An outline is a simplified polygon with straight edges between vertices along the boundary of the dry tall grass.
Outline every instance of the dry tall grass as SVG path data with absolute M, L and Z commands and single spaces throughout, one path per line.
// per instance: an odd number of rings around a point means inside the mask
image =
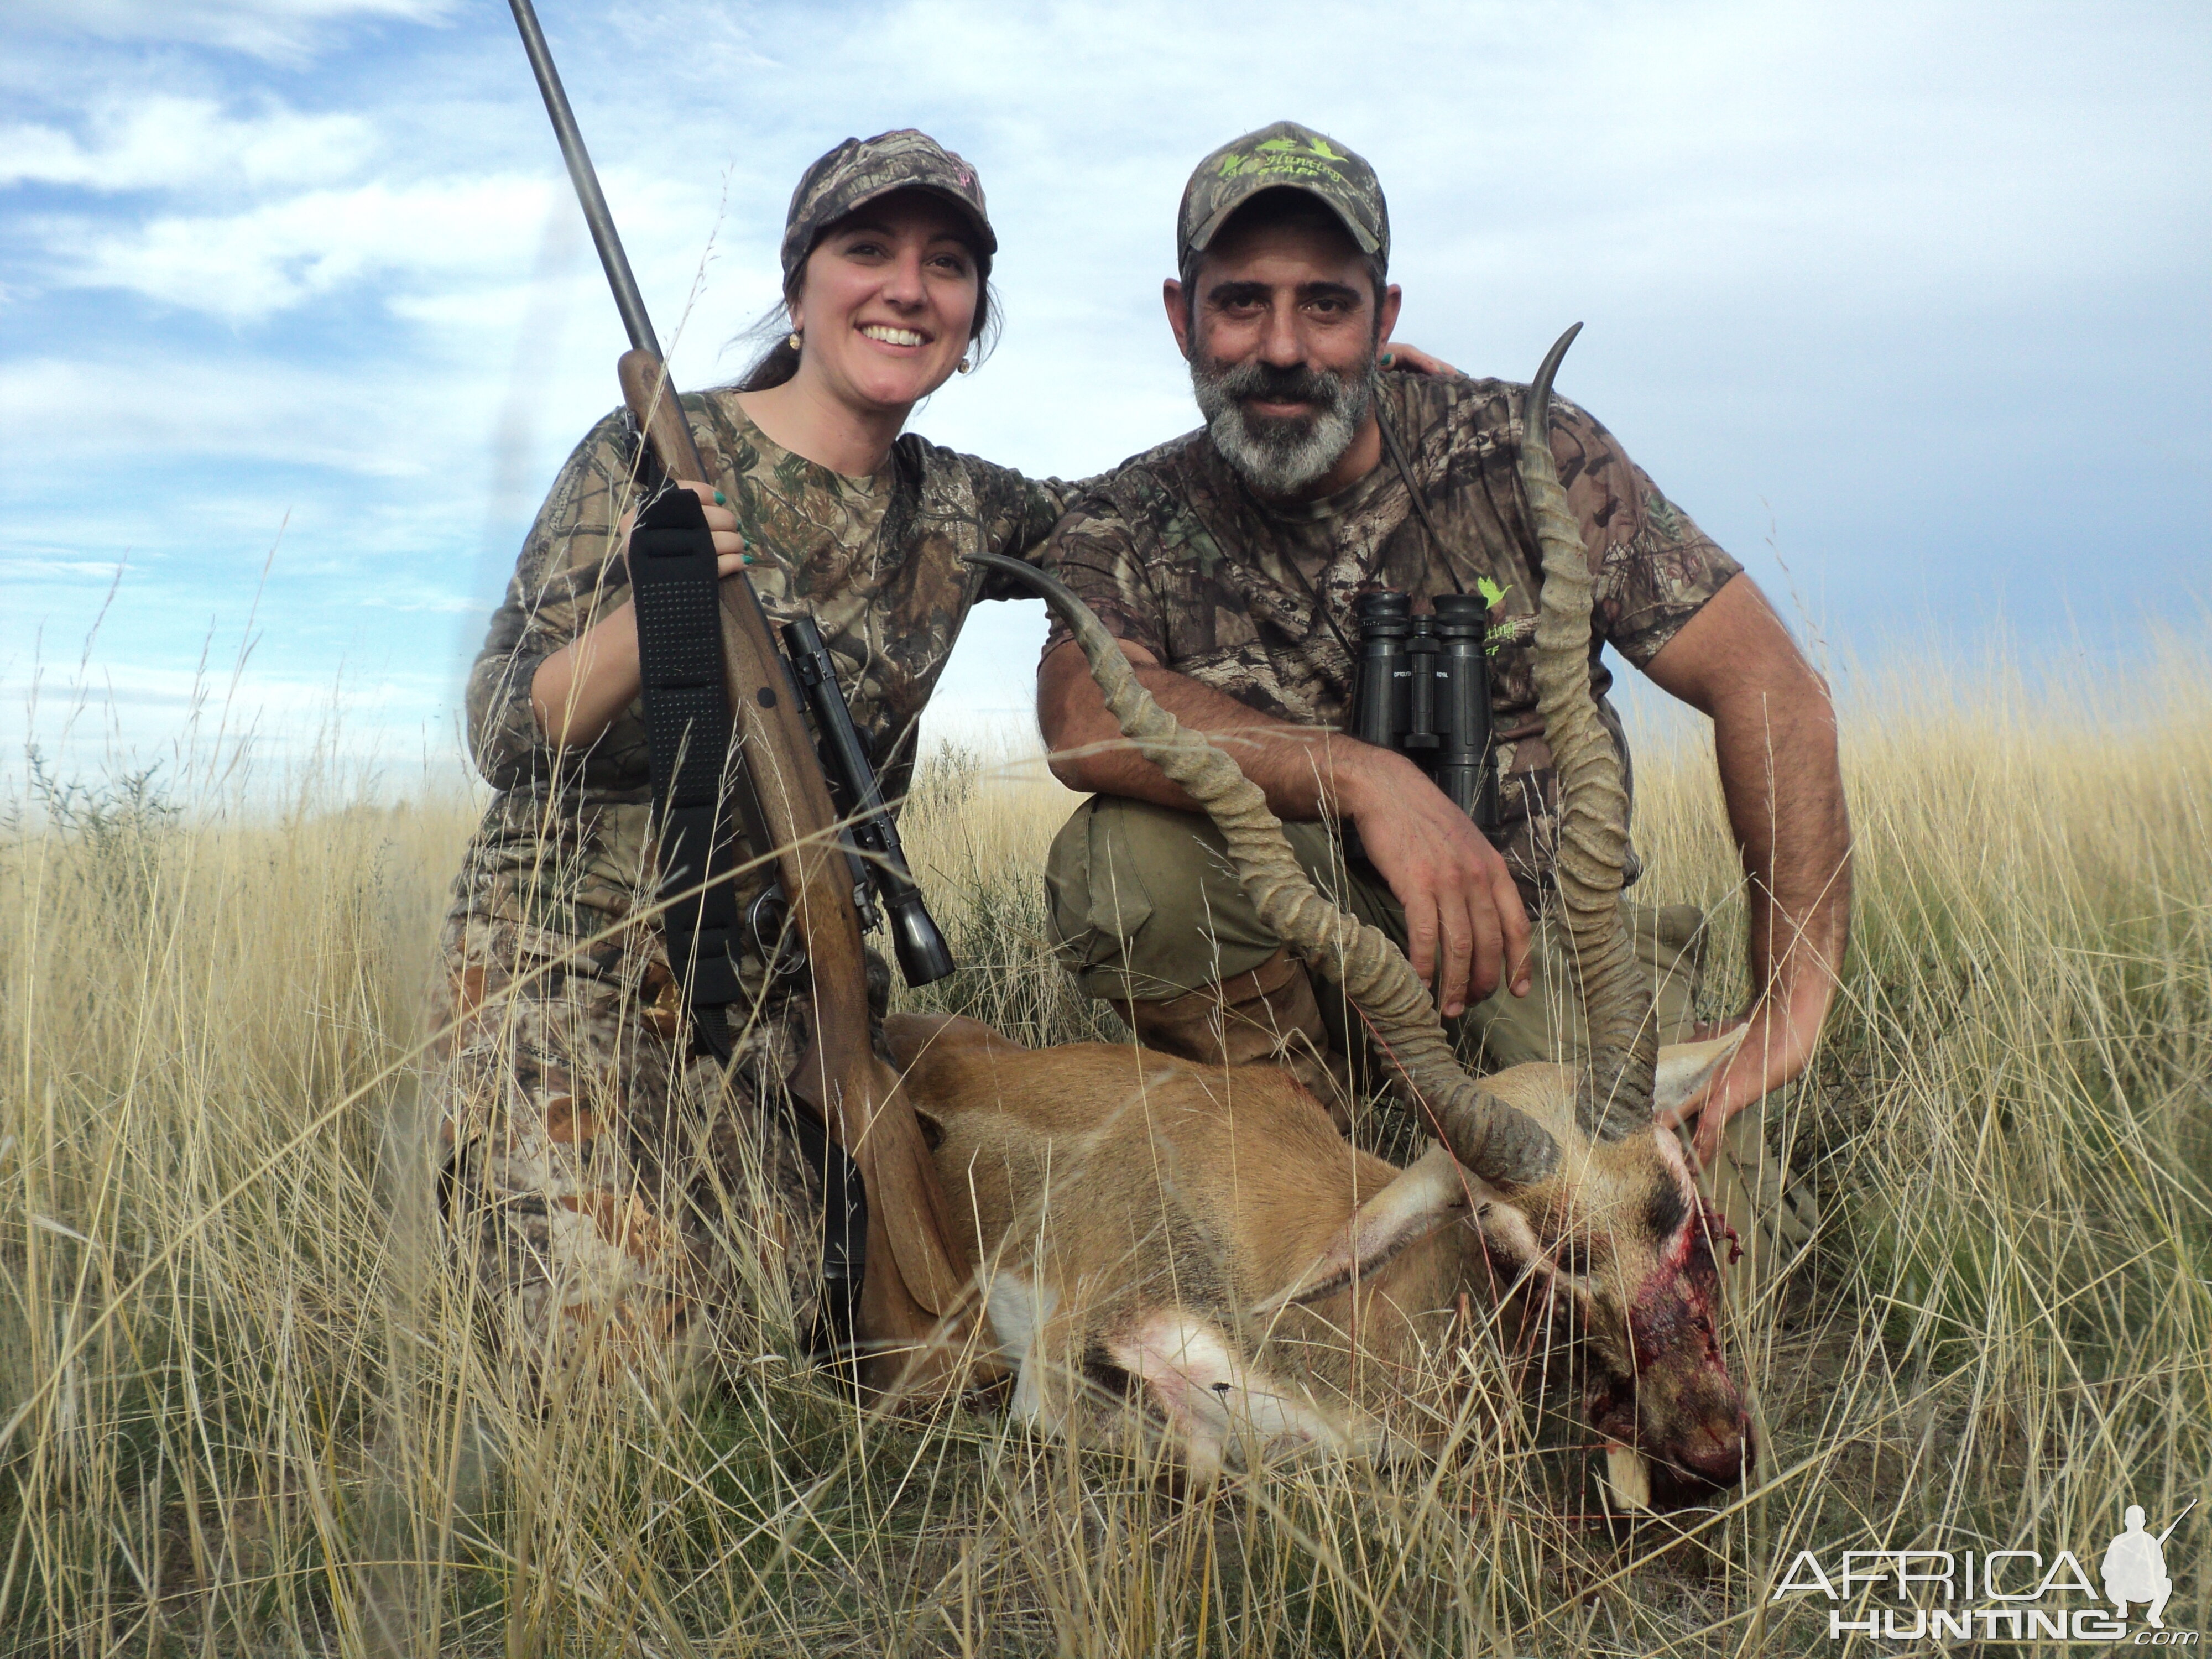
M 387 1125 L 404 1114 L 432 927 L 467 821 L 461 807 L 303 808 L 273 823 L 80 799 L 68 823 L 19 828 L 0 849 L 0 1650 L 28 1653 L 669 1655 L 883 1653 L 1678 1655 L 1866 1651 L 1828 1637 L 1826 1603 L 1766 1605 L 1764 1592 L 1801 1547 L 2100 1548 L 2130 1499 L 2161 1518 L 2212 1492 L 2212 678 L 2191 659 L 2130 697 L 2057 700 L 1998 678 L 1886 697 L 1848 733 L 1862 894 L 1846 1008 L 1788 1118 L 1793 1155 L 1820 1179 L 1825 1222 L 1803 1296 L 1746 1321 L 1767 1449 L 1762 1485 L 1721 1513 L 1616 1536 L 1590 1519 L 1589 1453 L 1544 1428 L 1538 1366 L 1441 1470 L 1284 1470 L 1181 1497 L 1121 1456 L 1031 1444 L 988 1414 L 867 1425 L 835 1390 L 767 1357 L 750 1377 L 680 1404 L 637 1388 L 579 1390 L 545 1421 L 514 1408 L 420 1248 L 419 1211 L 391 1202 Z M 1041 953 L 1038 860 L 1069 800 L 1046 781 L 1008 781 L 951 764 L 926 781 L 908 837 L 968 969 L 945 994 L 1030 1042 L 1086 1035 L 1091 1024 Z M 1652 898 L 1707 902 L 1733 927 L 1735 874 L 1705 759 L 1686 728 L 1644 741 L 1638 825 Z M 2176 1534 L 2172 1627 L 2212 1626 L 2203 1518 Z

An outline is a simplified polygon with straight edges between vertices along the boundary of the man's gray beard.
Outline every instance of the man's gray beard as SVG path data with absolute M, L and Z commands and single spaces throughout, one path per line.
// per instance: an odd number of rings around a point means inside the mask
M 1262 497 L 1293 497 L 1328 472 L 1346 452 L 1367 416 L 1374 393 L 1376 370 L 1371 361 L 1356 378 L 1303 366 L 1288 373 L 1256 362 L 1220 369 L 1203 356 L 1194 356 L 1189 365 L 1194 395 L 1215 445 L 1246 483 Z M 1298 419 L 1254 419 L 1245 409 L 1245 400 L 1265 392 L 1269 400 L 1310 401 L 1316 406 L 1315 414 Z

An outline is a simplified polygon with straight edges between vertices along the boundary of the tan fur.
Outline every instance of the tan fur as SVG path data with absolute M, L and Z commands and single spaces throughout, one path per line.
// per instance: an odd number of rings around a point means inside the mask
M 994 1334 L 1017 1374 L 1016 1409 L 1042 1428 L 1065 1432 L 1122 1386 L 1134 1387 L 1195 1472 L 1294 1448 L 1381 1455 L 1433 1445 L 1450 1412 L 1415 1381 L 1436 1378 L 1461 1292 L 1486 1293 L 1494 1279 L 1484 1247 L 1573 1296 L 1611 1370 L 1637 1370 L 1626 1310 L 1671 1244 L 1644 1225 L 1656 1190 L 1688 1191 L 1688 1173 L 1653 1134 L 1596 1145 L 1574 1130 L 1572 1070 L 1527 1065 L 1485 1079 L 1485 1087 L 1553 1127 L 1566 1151 L 1556 1176 L 1510 1196 L 1489 1188 L 1438 1148 L 1404 1171 L 1349 1146 L 1321 1105 L 1286 1073 L 1269 1067 L 1206 1068 L 1132 1046 L 1090 1044 L 1027 1051 L 971 1019 L 905 1016 L 886 1027 L 912 1099 L 941 1133 L 934 1158 L 956 1219 L 960 1265 L 983 1292 Z M 1553 1257 L 1571 1237 L 1588 1265 L 1565 1273 Z M 1665 1383 L 1647 1364 L 1639 1395 Z

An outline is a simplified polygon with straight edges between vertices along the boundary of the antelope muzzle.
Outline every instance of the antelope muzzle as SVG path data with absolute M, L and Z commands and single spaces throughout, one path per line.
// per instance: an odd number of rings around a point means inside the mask
M 1648 1463 L 1652 1507 L 1662 1510 L 1694 1505 L 1741 1481 L 1756 1450 L 1741 1395 L 1729 1370 L 1719 1340 L 1720 1282 L 1712 1240 L 1726 1237 L 1709 1211 L 1687 1221 L 1659 1264 L 1635 1291 L 1627 1307 L 1633 1374 L 1593 1376 L 1587 1406 L 1590 1425 L 1607 1440 L 1636 1449 Z

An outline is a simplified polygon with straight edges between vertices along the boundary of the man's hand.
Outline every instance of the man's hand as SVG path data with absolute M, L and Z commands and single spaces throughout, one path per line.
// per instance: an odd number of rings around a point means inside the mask
M 1526 994 L 1530 983 L 1528 919 L 1503 859 L 1465 815 L 1405 757 L 1333 732 L 1278 720 L 1165 667 L 1143 646 L 1121 641 L 1141 685 L 1187 728 L 1206 732 L 1226 748 L 1279 817 L 1296 822 L 1335 815 L 1356 823 L 1364 850 L 1406 910 L 1410 960 L 1424 981 L 1434 982 L 1442 962 L 1439 1008 L 1449 1018 L 1507 982 L 1516 995 Z M 1073 641 L 1055 647 L 1039 666 L 1039 720 L 1054 776 L 1072 790 L 1127 796 L 1190 812 L 1197 805 L 1122 738 Z
M 1657 1120 L 1664 1127 L 1675 1127 L 1695 1121 L 1692 1151 L 1698 1168 L 1709 1168 L 1717 1157 L 1725 1125 L 1737 1113 L 1803 1073 L 1832 999 L 1833 980 L 1824 975 L 1807 975 L 1790 993 L 1759 1000 L 1748 1014 L 1699 1026 L 1693 1035 L 1699 1041 L 1747 1026 L 1741 1042 L 1729 1061 L 1699 1094 Z
M 1514 996 L 1527 995 L 1530 984 L 1528 918 L 1504 860 L 1464 812 L 1402 756 L 1370 748 L 1349 768 L 1340 763 L 1340 810 L 1356 824 L 1364 850 L 1404 908 L 1409 960 L 1423 982 L 1436 984 L 1440 1013 L 1451 1019 L 1507 981 Z
M 1749 886 L 1747 954 L 1753 1000 L 1744 1014 L 1721 1028 L 1749 1027 L 1740 1048 L 1700 1095 L 1668 1116 L 1676 1124 L 1698 1120 L 1692 1150 L 1702 1164 L 1711 1163 L 1729 1117 L 1803 1073 L 1832 998 L 1850 929 L 1850 837 L 1838 757 L 1835 719 L 1826 684 L 1804 659 L 1747 575 L 1729 581 L 1653 659 L 1646 671 L 1656 684 L 1711 717 L 1723 795 Z

